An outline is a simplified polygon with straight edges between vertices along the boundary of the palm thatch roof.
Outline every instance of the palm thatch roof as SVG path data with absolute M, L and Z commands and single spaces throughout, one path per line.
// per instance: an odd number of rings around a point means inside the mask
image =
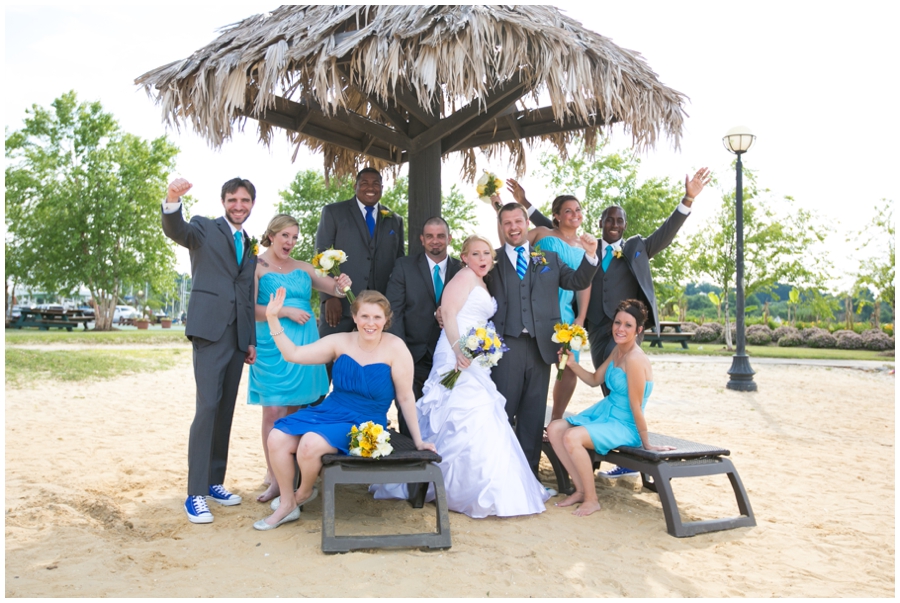
M 282 7 L 223 28 L 218 38 L 189 57 L 145 73 L 136 80 L 162 107 L 164 120 L 177 127 L 187 122 L 215 148 L 230 138 L 235 127 L 242 128 L 248 117 L 258 121 L 260 139 L 268 144 L 276 128 L 283 128 L 291 142 L 324 154 L 326 173 L 351 174 L 363 163 L 378 167 L 397 166 L 439 142 L 441 155 L 463 152 L 465 176 L 475 177 L 475 148 L 491 156 L 507 150 L 521 175 L 525 166 L 524 142 L 548 141 L 565 156 L 567 144 L 578 134 L 585 138 L 585 148 L 592 148 L 600 131 L 621 122 L 638 149 L 654 146 L 664 132 L 678 147 L 683 125 L 685 95 L 663 85 L 638 53 L 621 48 L 550 6 L 458 6 L 317 5 Z

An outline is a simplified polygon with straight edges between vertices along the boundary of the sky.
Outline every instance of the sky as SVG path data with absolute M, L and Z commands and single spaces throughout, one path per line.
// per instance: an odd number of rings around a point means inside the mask
M 722 145 L 723 134 L 735 125 L 746 125 L 758 136 L 754 145 L 743 157 L 744 166 L 757 172 L 760 185 L 770 189 L 776 198 L 793 197 L 795 206 L 813 210 L 832 231 L 821 251 L 833 261 L 834 288 L 849 286 L 858 260 L 855 243 L 846 241 L 872 221 L 881 198 L 898 199 L 896 177 L 892 176 L 900 133 L 896 116 L 898 50 L 892 40 L 900 9 L 888 2 L 821 3 L 761 2 L 597 2 L 556 3 L 566 14 L 623 47 L 640 52 L 663 83 L 689 96 L 687 120 L 679 151 L 665 138 L 651 151 L 641 154 L 641 178 L 668 177 L 678 180 L 702 166 L 710 166 L 723 188 L 734 187 L 733 157 Z M 4 122 L 8 132 L 19 128 L 31 104 L 47 106 L 64 92 L 75 89 L 81 101 L 100 101 L 126 131 L 149 139 L 165 135 L 181 149 L 176 173 L 194 182 L 195 214 L 221 215 L 220 184 L 236 175 L 252 180 L 257 188 L 257 203 L 246 228 L 260 234 L 275 211 L 279 196 L 299 170 L 322 168 L 322 159 L 302 149 L 292 164 L 293 150 L 279 136 L 269 149 L 257 141 L 255 122 L 216 151 L 190 130 L 165 127 L 159 108 L 133 80 L 151 69 L 185 57 L 216 38 L 216 29 L 278 6 L 274 3 L 195 5 L 191 3 L 106 5 L 76 2 L 48 4 L 5 3 Z M 718 205 L 719 191 L 707 190 L 698 200 L 681 236 L 700 228 Z M 527 155 L 528 171 L 521 181 L 533 200 L 548 194 L 537 174 L 539 149 Z M 442 170 L 445 191 L 455 182 L 475 199 L 473 187 L 459 179 L 459 162 L 450 159 Z M 480 204 L 478 231 L 496 239 L 490 208 Z M 502 174 L 514 175 L 505 160 L 478 166 Z M 630 139 L 616 129 L 611 140 L 613 149 L 628 148 Z M 178 252 L 178 270 L 190 271 L 186 251 Z

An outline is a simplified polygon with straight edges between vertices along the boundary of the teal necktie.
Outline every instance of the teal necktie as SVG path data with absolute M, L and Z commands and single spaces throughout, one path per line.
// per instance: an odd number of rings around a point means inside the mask
M 240 267 L 241 263 L 243 251 L 242 231 L 234 231 L 234 238 L 236 253 L 237 262 Z
M 612 245 L 607 245 L 605 250 L 606 252 L 602 261 L 602 271 L 606 272 L 613 258 L 613 250 Z
M 444 285 L 440 275 L 440 265 L 435 265 L 433 269 L 433 279 L 436 303 L 440 303 L 442 292 Z

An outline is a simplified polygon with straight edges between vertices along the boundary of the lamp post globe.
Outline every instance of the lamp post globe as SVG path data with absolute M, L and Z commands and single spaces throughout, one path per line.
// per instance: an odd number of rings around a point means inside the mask
M 746 350 L 745 315 L 743 238 L 742 160 L 742 154 L 749 150 L 755 140 L 755 135 L 745 126 L 738 126 L 729 130 L 723 138 L 723 143 L 728 150 L 737 156 L 735 205 L 736 225 L 736 350 L 732 365 L 728 372 L 730 379 L 726 385 L 728 389 L 739 391 L 757 391 L 757 385 L 753 379 L 755 371 L 751 368 Z

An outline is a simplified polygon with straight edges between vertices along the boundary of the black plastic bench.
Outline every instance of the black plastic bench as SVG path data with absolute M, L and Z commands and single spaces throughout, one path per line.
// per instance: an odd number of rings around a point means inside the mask
M 724 457 L 731 455 L 729 450 L 653 433 L 649 433 L 650 444 L 661 446 L 674 446 L 676 450 L 660 452 L 648 451 L 642 448 L 627 447 L 623 446 L 604 455 L 589 450 L 595 470 L 603 460 L 634 471 L 640 472 L 643 486 L 659 495 L 669 534 L 681 538 L 709 532 L 756 525 L 755 518 L 746 492 L 736 469 L 730 459 Z M 675 478 L 714 475 L 723 473 L 728 474 L 741 516 L 683 523 L 669 480 Z M 550 445 L 545 442 L 542 448 L 550 461 L 557 478 L 559 492 L 570 493 L 574 491 L 569 475 Z
M 390 429 L 393 452 L 388 456 L 375 459 L 335 454 L 323 455 L 322 486 L 323 509 L 322 550 L 326 553 L 347 552 L 351 550 L 396 547 L 425 547 L 433 549 L 451 548 L 450 524 L 442 473 L 437 464 L 442 460 L 438 454 L 428 451 L 418 451 L 411 439 Z M 410 495 L 409 499 L 414 508 L 422 508 L 429 483 L 434 483 L 437 526 L 437 532 L 431 533 L 385 535 L 335 536 L 335 485 L 340 484 L 384 484 L 388 483 L 408 483 Z
M 687 342 L 692 340 L 694 333 L 692 332 L 666 332 L 660 333 L 652 332 L 648 332 L 645 337 L 645 341 L 650 342 L 650 347 L 663 347 L 662 342 L 668 342 L 681 343 L 682 349 L 689 349 Z

